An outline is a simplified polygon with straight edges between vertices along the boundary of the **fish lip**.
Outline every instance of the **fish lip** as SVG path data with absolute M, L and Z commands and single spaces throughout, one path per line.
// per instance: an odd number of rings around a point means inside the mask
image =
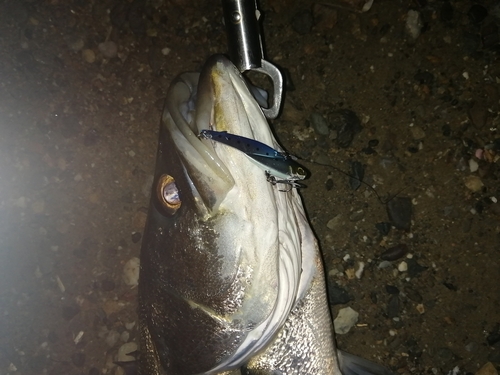
M 225 55 L 213 55 L 206 62 L 201 73 L 185 73 L 176 78 L 168 91 L 163 121 L 171 135 L 180 157 L 199 210 L 210 216 L 217 212 L 221 203 L 235 184 L 234 172 L 240 173 L 237 166 L 228 159 L 227 155 L 235 152 L 207 140 L 197 137 L 202 129 L 225 131 L 263 142 L 279 149 L 279 147 L 268 128 L 267 120 L 264 116 L 260 107 L 255 100 L 241 74 Z

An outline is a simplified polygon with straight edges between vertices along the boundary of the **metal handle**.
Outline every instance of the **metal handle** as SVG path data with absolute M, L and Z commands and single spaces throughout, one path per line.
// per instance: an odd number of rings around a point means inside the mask
M 258 71 L 269 76 L 273 83 L 273 90 L 272 103 L 269 108 L 261 108 L 264 114 L 268 119 L 273 119 L 278 116 L 281 105 L 283 94 L 283 79 L 281 73 L 278 68 L 269 62 L 264 60 L 262 43 L 260 35 L 259 24 L 260 13 L 257 7 L 256 0 L 222 0 L 223 9 L 230 59 L 241 72 L 252 70 Z
M 222 0 L 226 32 L 228 40 L 229 54 L 232 61 L 241 72 L 261 67 L 261 62 L 263 55 L 258 22 L 258 18 L 260 14 L 255 0 Z

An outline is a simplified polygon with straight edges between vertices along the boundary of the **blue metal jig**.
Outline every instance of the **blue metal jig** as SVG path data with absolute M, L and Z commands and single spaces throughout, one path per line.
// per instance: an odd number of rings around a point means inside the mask
M 240 136 L 226 132 L 222 132 L 205 129 L 200 132 L 198 137 L 204 139 L 210 139 L 213 141 L 221 143 L 239 150 L 244 153 L 266 171 L 267 180 L 273 184 L 281 183 L 290 185 L 295 188 L 305 187 L 296 181 L 304 180 L 308 175 L 307 170 L 286 153 L 280 152 L 265 144 L 256 140 Z

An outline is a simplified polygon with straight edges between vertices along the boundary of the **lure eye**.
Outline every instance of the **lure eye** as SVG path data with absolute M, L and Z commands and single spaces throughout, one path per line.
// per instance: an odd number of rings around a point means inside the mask
M 157 198 L 161 205 L 161 206 L 166 213 L 171 216 L 175 214 L 181 205 L 181 200 L 179 195 L 179 191 L 175 183 L 175 179 L 169 175 L 165 174 L 160 176 L 157 183 L 156 190 Z

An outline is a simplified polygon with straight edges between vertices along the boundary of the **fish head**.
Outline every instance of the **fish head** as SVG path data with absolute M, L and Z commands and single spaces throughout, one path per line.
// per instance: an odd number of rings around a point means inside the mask
M 160 373 L 159 368 L 170 374 L 214 373 L 238 367 L 263 348 L 276 334 L 297 301 L 305 292 L 314 272 L 315 240 L 307 221 L 296 188 L 285 191 L 267 181 L 265 171 L 237 149 L 197 137 L 201 130 L 225 131 L 264 143 L 276 149 L 281 150 L 260 107 L 249 90 L 246 82 L 234 65 L 223 55 L 214 55 L 206 62 L 201 74 L 187 73 L 180 76 L 173 82 L 168 92 L 160 130 L 160 136 L 151 201 L 141 252 L 141 269 L 139 287 L 139 313 L 142 349 L 141 363 L 142 373 Z

